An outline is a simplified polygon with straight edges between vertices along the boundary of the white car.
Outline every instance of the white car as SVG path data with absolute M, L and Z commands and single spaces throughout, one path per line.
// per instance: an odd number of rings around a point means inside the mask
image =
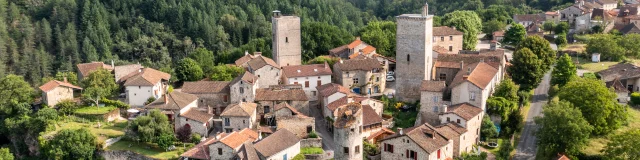
M 387 74 L 388 76 L 392 76 L 396 74 L 392 71 L 388 71 Z
M 391 82 L 395 81 L 395 78 L 392 76 L 387 76 L 386 79 L 387 82 Z

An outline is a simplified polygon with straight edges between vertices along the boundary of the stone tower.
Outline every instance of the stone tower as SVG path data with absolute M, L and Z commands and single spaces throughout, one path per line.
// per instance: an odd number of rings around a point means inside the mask
M 430 80 L 432 65 L 433 61 L 432 56 L 432 31 L 433 15 L 428 15 L 428 4 L 423 5 L 422 14 L 403 14 L 396 17 L 397 23 L 397 30 L 396 39 L 397 43 L 396 50 L 396 84 L 396 94 L 399 100 L 407 102 L 414 102 L 420 99 L 420 87 L 423 80 Z
M 301 65 L 301 39 L 300 18 L 296 16 L 282 16 L 280 11 L 276 10 L 277 11 L 273 11 L 272 24 L 272 45 L 273 59 L 278 65 L 282 66 L 297 65 Z
M 363 121 L 362 112 L 362 108 L 361 104 L 357 103 L 350 103 L 345 105 L 338 107 L 334 113 L 335 120 L 334 125 L 334 140 L 335 144 L 334 155 L 334 159 L 339 160 L 363 160 L 363 150 L 362 127 Z

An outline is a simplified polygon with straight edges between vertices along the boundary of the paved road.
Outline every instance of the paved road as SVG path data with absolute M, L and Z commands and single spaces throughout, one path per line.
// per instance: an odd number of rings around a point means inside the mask
M 311 115 L 315 118 L 316 128 L 316 133 L 320 135 L 323 139 L 322 138 L 323 147 L 322 147 L 325 152 L 331 152 L 335 149 L 332 148 L 335 148 L 335 144 L 333 140 L 333 134 L 327 130 L 327 125 L 325 119 L 322 115 L 321 111 L 318 106 L 319 106 L 318 101 L 314 102 L 316 103 L 310 104 L 311 110 Z
M 542 108 L 547 102 L 547 93 L 549 88 L 550 78 L 550 72 L 544 75 L 544 77 L 542 81 L 539 85 L 534 91 L 534 96 L 532 97 L 532 101 L 531 106 L 525 121 L 525 126 L 518 144 L 516 154 L 513 159 L 516 160 L 534 160 L 537 149 L 536 138 L 534 134 L 538 128 L 533 121 L 534 117 L 542 116 Z

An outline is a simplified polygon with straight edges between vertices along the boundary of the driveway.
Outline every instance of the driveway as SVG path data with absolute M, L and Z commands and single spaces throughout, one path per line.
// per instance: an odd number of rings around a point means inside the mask
M 516 160 L 534 160 L 536 153 L 537 149 L 535 133 L 539 127 L 534 122 L 534 117 L 542 116 L 542 107 L 547 103 L 548 99 L 548 95 L 547 95 L 550 84 L 550 72 L 545 74 L 545 75 L 542 81 L 539 85 L 534 91 L 534 95 L 533 95 L 530 109 L 525 120 L 525 126 L 516 149 L 516 153 L 513 159 Z

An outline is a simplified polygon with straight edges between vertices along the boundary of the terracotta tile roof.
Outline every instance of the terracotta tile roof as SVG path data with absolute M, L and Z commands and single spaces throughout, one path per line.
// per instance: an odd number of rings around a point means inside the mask
M 403 130 L 404 134 L 402 135 L 398 132 L 392 135 L 385 137 L 382 141 L 395 138 L 402 137 L 407 137 L 410 139 L 428 153 L 433 153 L 440 149 L 444 147 L 449 143 L 449 139 L 444 136 L 436 130 L 436 128 L 432 126 L 427 123 L 421 125 L 409 128 Z
M 174 110 L 179 110 L 196 101 L 197 101 L 198 97 L 194 95 L 186 93 L 178 92 L 172 92 L 168 94 L 163 95 L 168 97 L 167 98 L 168 102 L 165 102 L 165 98 L 163 97 L 159 98 L 152 102 L 146 105 L 144 108 L 149 109 L 153 109 Z
M 242 80 L 246 82 L 251 84 L 255 83 L 258 79 L 258 77 L 249 72 L 245 71 L 245 73 L 241 75 L 240 75 L 232 80 L 229 84 L 232 85 Z
M 458 86 L 460 84 L 467 81 L 473 84 L 482 89 L 485 89 L 493 79 L 498 72 L 499 71 L 495 68 L 486 63 L 481 62 L 479 63 L 475 63 L 468 66 L 466 66 L 457 73 L 453 80 L 451 84 L 452 87 Z M 466 74 L 468 69 L 472 70 L 471 71 L 470 74 Z
M 74 85 L 67 82 L 65 82 L 54 80 L 52 80 L 48 82 L 39 87 L 39 89 L 43 91 L 43 92 L 47 92 L 61 86 L 76 89 L 81 89 L 83 88 Z
M 282 67 L 283 76 L 288 77 L 286 78 L 299 77 L 320 76 L 325 75 L 331 75 L 332 71 L 328 64 L 325 61 L 325 64 L 318 64 L 298 65 L 286 66 Z
M 464 33 L 455 29 L 451 27 L 445 26 L 442 26 L 438 27 L 433 27 L 433 36 L 442 36 L 459 35 L 463 35 Z
M 495 31 L 494 33 L 493 31 L 493 36 L 496 37 L 503 37 L 505 32 L 503 31 Z
M 184 83 L 181 89 L 181 92 L 194 94 L 213 93 L 229 93 L 229 81 L 197 81 L 195 82 L 184 82 Z
M 395 134 L 395 132 L 393 132 L 393 131 L 386 128 L 383 128 L 379 131 L 371 134 L 365 139 L 369 140 L 373 140 L 372 139 L 379 136 L 383 134 Z
M 436 52 L 436 53 L 443 54 L 449 53 L 449 50 L 441 46 L 435 45 L 432 47 L 432 50 Z
M 460 63 L 458 62 L 450 62 L 436 61 L 434 65 L 435 67 L 442 68 L 458 68 L 459 70 L 460 66 Z
M 221 114 L 220 116 L 229 117 L 250 117 L 257 107 L 257 104 L 255 103 L 240 102 L 242 103 L 237 103 L 231 104 L 228 106 L 226 108 Z
M 275 131 L 275 127 L 267 126 L 259 126 L 259 128 L 258 128 L 260 132 L 265 133 L 274 133 Z
M 538 14 L 524 14 L 522 15 L 514 15 L 513 18 L 515 22 L 529 21 L 534 22 L 540 22 L 545 21 L 546 17 L 544 15 Z
M 185 157 L 195 159 L 209 159 L 209 148 L 208 146 L 216 142 L 219 142 L 216 140 L 217 139 L 212 137 L 202 142 L 201 142 L 192 148 L 180 155 L 181 157 Z
M 362 105 L 363 115 L 363 126 L 372 125 L 378 123 L 382 123 L 383 120 L 381 116 L 377 114 L 373 108 L 369 105 Z
M 317 86 L 316 89 L 317 89 L 320 96 L 324 97 L 329 96 L 337 92 L 343 93 L 348 95 L 350 92 L 351 91 L 347 88 L 341 85 L 334 83 L 329 83 L 319 86 Z
M 559 160 L 570 160 L 565 154 L 561 154 L 559 153 L 556 159 Z
M 494 51 L 489 50 L 471 51 L 467 51 L 461 50 L 460 53 L 462 54 L 439 54 L 435 60 L 436 61 L 435 65 L 436 67 L 455 68 L 460 68 L 460 63 L 462 62 L 466 65 L 476 63 L 482 61 L 489 64 L 495 68 L 499 68 L 501 63 L 505 58 L 504 50 L 499 49 Z M 444 62 L 450 62 L 448 63 L 442 63 Z
M 291 132 L 286 129 L 281 129 L 263 139 L 257 143 L 255 144 L 255 148 L 262 156 L 267 157 L 268 157 L 285 150 L 291 147 L 300 142 L 300 140 L 295 134 Z
M 240 58 L 235 61 L 235 65 L 240 66 L 241 66 L 246 63 L 250 61 L 252 59 L 256 57 L 256 56 L 246 53 L 245 54 L 244 56 Z
M 483 112 L 481 108 L 473 106 L 473 105 L 466 103 L 460 103 L 462 104 L 458 104 L 451 106 L 448 107 L 448 111 L 444 113 L 440 113 L 440 114 L 444 114 L 451 113 L 455 114 L 466 120 L 470 120 L 476 116 Z
M 198 109 L 194 107 L 189 109 L 185 112 L 180 114 L 180 116 L 182 116 L 202 123 L 206 123 L 213 118 L 214 115 L 210 114 L 197 110 Z
M 606 4 L 616 4 L 619 2 L 616 0 L 596 0 L 596 2 L 603 5 Z
M 276 68 L 280 68 L 280 67 L 276 62 L 269 58 L 261 56 L 256 56 L 258 57 L 254 58 L 247 62 L 248 66 L 255 70 L 259 69 L 267 65 L 270 65 Z
M 356 117 L 361 116 L 363 113 L 362 105 L 359 103 L 352 102 L 345 105 L 340 106 L 336 112 L 334 112 L 335 121 L 332 125 L 336 128 L 347 128 L 351 126 L 355 125 L 356 119 Z
M 327 108 L 333 113 L 338 107 L 348 104 L 348 99 L 346 95 L 345 97 L 343 97 L 332 102 L 328 104 L 327 103 Z
M 362 103 L 362 101 L 369 100 L 378 102 L 383 103 L 382 101 L 375 99 L 363 96 L 352 96 L 354 102 Z
M 626 80 L 628 79 L 640 77 L 640 67 L 637 66 L 633 64 L 627 63 L 622 63 L 614 65 L 613 65 L 606 69 L 595 73 L 600 76 L 602 80 L 606 82 L 610 82 L 618 78 L 621 80 Z
M 259 138 L 259 133 L 256 132 L 248 128 L 245 128 L 238 133 L 246 135 L 253 139 L 257 139 L 256 140 Z
M 263 88 L 256 90 L 255 102 L 256 101 L 288 101 L 286 100 L 295 101 L 308 101 L 308 98 L 305 93 L 304 90 L 299 89 L 281 90 L 275 90 Z
M 281 109 L 287 109 L 291 111 L 292 112 L 297 115 L 301 115 L 303 113 L 301 113 L 296 109 L 292 107 L 286 102 L 282 102 L 277 104 L 274 106 L 274 111 L 277 111 Z
M 438 132 L 449 139 L 455 139 L 461 137 L 459 136 L 468 131 L 467 130 L 467 129 L 455 123 L 446 123 L 448 124 L 443 124 L 435 127 Z
M 248 142 L 244 142 L 237 155 L 240 160 L 258 160 L 259 158 L 259 157 L 253 144 L 254 143 Z
M 421 91 L 439 92 L 443 92 L 446 87 L 446 85 L 445 81 L 437 81 L 423 80 L 422 84 L 421 85 Z
M 368 45 L 362 49 L 362 53 L 359 52 L 361 51 L 353 51 L 355 52 L 348 57 L 351 59 L 353 59 L 359 56 L 360 55 L 368 55 L 372 53 L 372 52 L 376 50 L 376 48 L 370 45 Z
M 251 130 L 246 131 L 245 131 L 245 133 L 239 132 L 235 132 L 235 131 L 224 137 L 219 140 L 222 143 L 234 149 L 238 149 L 243 143 L 248 142 L 252 142 L 256 140 L 256 138 L 254 138 L 250 135 L 256 135 L 258 134 Z M 246 134 L 249 133 L 251 133 L 250 134 Z M 252 133 L 249 132 L 254 132 Z
M 121 82 L 122 78 L 132 73 L 133 72 L 138 72 L 138 70 L 144 68 L 142 65 L 138 64 L 129 64 L 131 65 L 127 65 L 115 66 L 114 70 L 114 74 L 116 78 L 117 76 L 116 82 Z
M 361 37 L 356 37 L 356 39 L 348 45 L 349 50 L 350 49 L 353 49 L 362 43 L 361 39 L 359 38 Z
M 343 60 L 340 62 L 334 64 L 334 68 L 338 68 L 343 71 L 352 71 L 357 70 L 370 71 L 374 69 L 378 69 L 383 68 L 382 64 L 377 60 L 373 58 L 365 58 L 363 59 L 357 59 Z
M 345 45 L 329 50 L 329 54 L 333 56 L 339 56 L 337 55 L 336 54 L 348 51 L 349 47 L 348 49 L 349 44 Z
M 133 72 L 126 76 L 121 78 L 121 80 L 125 82 L 123 86 L 152 86 L 158 83 L 162 80 L 168 81 L 171 77 L 171 75 L 151 68 L 145 68 L 138 72 Z
M 77 64 L 78 70 L 79 70 L 81 75 L 84 77 L 88 76 L 91 72 L 95 71 L 101 68 L 109 70 L 113 70 L 112 66 L 104 64 L 103 62 L 93 62 L 89 63 L 85 63 Z

